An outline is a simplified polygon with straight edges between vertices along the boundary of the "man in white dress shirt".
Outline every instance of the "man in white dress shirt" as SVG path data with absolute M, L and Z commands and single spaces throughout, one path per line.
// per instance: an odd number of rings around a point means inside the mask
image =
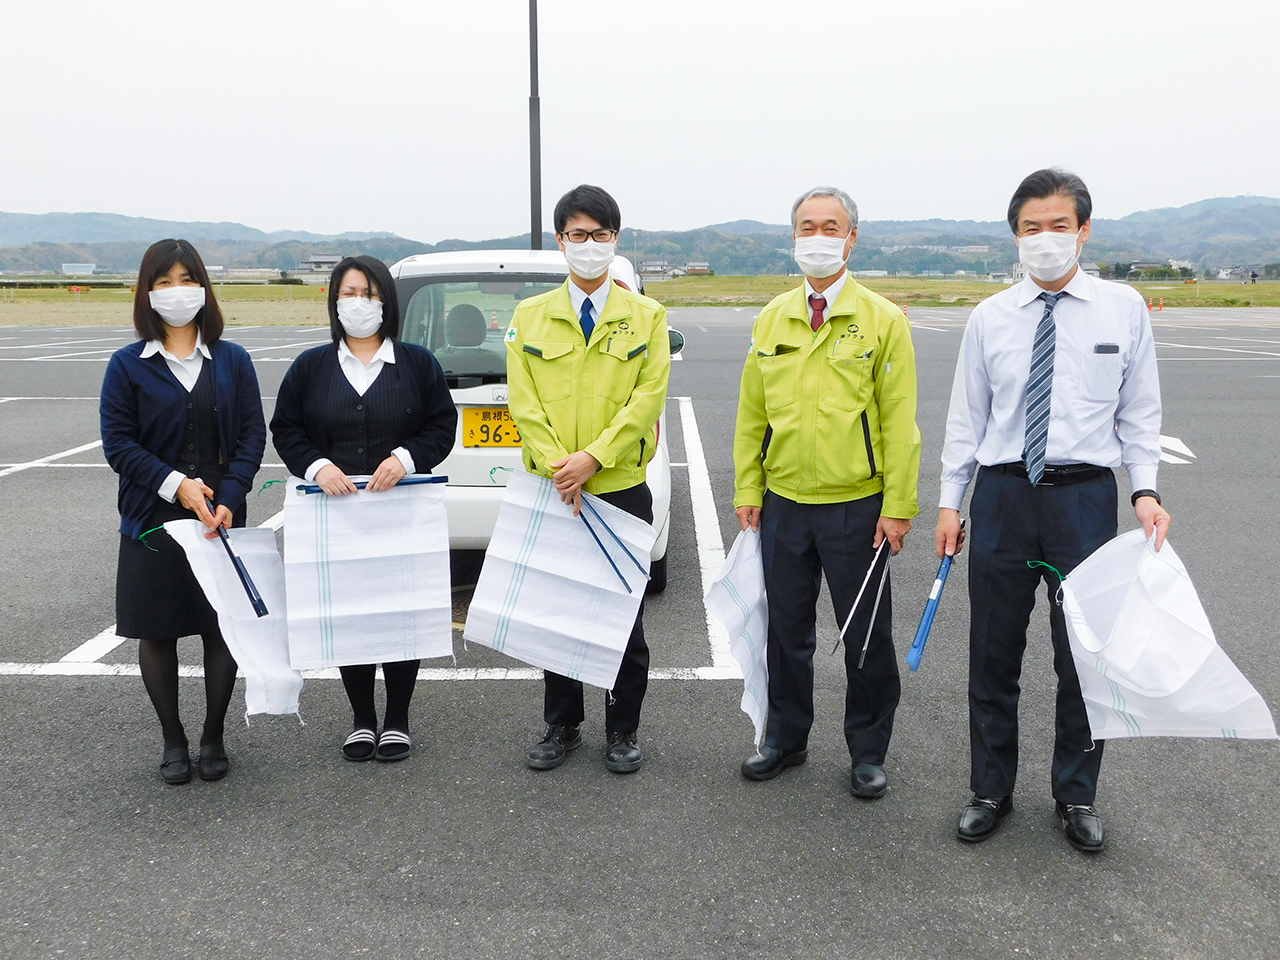
M 1171 522 L 1156 492 L 1161 404 L 1150 317 L 1140 295 L 1127 286 L 1091 278 L 1077 266 L 1080 249 L 1090 234 L 1091 198 L 1081 178 L 1056 168 L 1031 173 L 1015 191 L 1007 213 L 1027 274 L 1023 281 L 977 305 L 967 325 L 958 359 L 947 424 L 936 542 L 939 556 L 959 554 L 965 540 L 959 511 L 971 480 L 970 631 L 969 686 L 972 800 L 962 810 L 956 835 L 968 843 L 988 839 L 1011 810 L 1018 755 L 1017 712 L 1022 655 L 1037 585 L 1046 581 L 1058 687 L 1051 789 L 1066 837 L 1079 850 L 1094 852 L 1105 846 L 1105 828 L 1094 806 L 1103 742 L 1093 742 L 1061 608 L 1055 601 L 1060 579 L 1117 533 L 1117 490 L 1113 468 L 1123 465 L 1129 473 L 1136 516 L 1159 549 Z

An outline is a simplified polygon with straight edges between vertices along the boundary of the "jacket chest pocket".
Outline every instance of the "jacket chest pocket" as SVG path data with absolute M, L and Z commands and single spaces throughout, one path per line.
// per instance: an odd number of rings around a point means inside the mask
M 537 389 L 539 397 L 543 402 L 553 402 L 565 399 L 571 395 L 574 382 L 572 363 L 573 342 L 530 340 L 523 343 L 523 351 L 529 357 L 528 367 Z
M 793 404 L 796 398 L 801 374 L 799 349 L 793 346 L 778 345 L 772 354 L 758 353 L 756 359 L 761 374 L 766 411 L 771 412 L 783 409 Z
M 827 362 L 822 396 L 824 404 L 849 412 L 864 409 L 867 404 L 867 394 L 872 380 L 873 349 L 865 342 L 841 339 L 827 349 Z
M 607 335 L 600 341 L 599 352 L 604 355 L 598 368 L 602 372 L 595 385 L 600 393 L 616 403 L 625 403 L 629 398 L 637 380 L 648 343 L 634 339 Z
M 1084 399 L 1100 402 L 1111 402 L 1117 400 L 1121 377 L 1121 366 L 1119 354 L 1105 354 L 1085 353 L 1079 359 L 1077 377 L 1081 395 Z

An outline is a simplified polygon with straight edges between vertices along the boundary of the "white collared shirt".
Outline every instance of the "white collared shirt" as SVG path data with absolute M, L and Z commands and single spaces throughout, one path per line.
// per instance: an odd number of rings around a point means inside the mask
M 1155 489 L 1160 452 L 1161 401 L 1154 343 L 1148 311 L 1140 295 L 1124 284 L 1098 280 L 1078 269 L 1055 306 L 1055 350 L 1046 463 L 1087 463 L 1105 467 L 1125 466 L 1134 489 Z M 943 451 L 940 507 L 959 509 L 978 466 L 1022 461 L 1025 440 L 1026 393 L 1034 334 L 1044 311 L 1043 290 L 1029 275 L 1020 283 L 985 300 L 973 310 L 965 330 L 955 373 Z
M 341 372 L 358 395 L 363 396 L 378 378 L 386 364 L 395 364 L 393 340 L 385 338 L 367 365 L 348 348 L 344 337 L 338 342 L 338 359 Z M 412 456 L 405 447 L 397 447 L 391 452 L 399 459 L 407 474 L 415 473 L 415 465 Z M 319 458 L 307 468 L 304 478 L 309 483 L 314 481 L 317 471 L 333 462 L 327 458 Z
M 589 299 L 592 305 L 591 316 L 593 323 L 598 324 L 608 299 L 613 282 L 611 278 L 607 277 L 604 282 L 588 296 L 571 278 L 568 282 L 569 291 L 571 302 L 575 315 L 580 318 L 583 303 Z
M 806 305 L 811 327 L 814 316 L 813 306 L 808 298 L 816 294 L 826 298 L 827 304 L 824 313 L 824 321 L 830 317 L 831 310 L 840 294 L 849 276 L 847 268 L 842 271 L 838 279 L 820 293 L 814 290 L 808 277 L 806 277 L 804 285 L 805 289 Z
M 169 370 L 189 394 L 193 390 L 199 378 L 205 358 L 211 359 L 211 352 L 203 340 L 201 333 L 197 327 L 195 347 L 187 358 L 180 359 L 166 349 L 163 342 L 159 340 L 146 341 L 139 358 L 146 359 L 158 353 L 163 357 Z M 186 478 L 185 474 L 173 470 L 162 483 L 157 493 L 162 498 L 171 503 L 175 501 L 178 488 L 182 480 Z
M 192 391 L 198 380 L 205 358 L 211 359 L 211 352 L 203 340 L 201 333 L 197 327 L 195 347 L 186 359 L 179 359 L 165 348 L 163 341 L 155 340 L 147 341 L 140 354 L 141 359 L 146 359 L 158 353 L 164 358 L 168 367 L 175 377 L 188 393 Z

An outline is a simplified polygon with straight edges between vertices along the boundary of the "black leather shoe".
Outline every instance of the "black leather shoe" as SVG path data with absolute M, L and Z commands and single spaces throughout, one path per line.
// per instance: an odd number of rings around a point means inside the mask
M 869 763 L 860 763 L 853 766 L 851 778 L 852 794 L 859 799 L 870 800 L 879 799 L 887 790 L 887 779 L 883 766 Z
M 197 767 L 200 778 L 204 781 L 212 781 L 221 779 L 226 776 L 229 766 L 229 761 L 222 743 L 201 746 Z
M 1079 804 L 1065 804 L 1057 801 L 1056 808 L 1057 814 L 1067 840 L 1078 850 L 1093 853 L 1103 850 L 1106 842 L 1104 825 L 1094 806 Z
M 605 754 L 606 768 L 613 773 L 629 773 L 638 770 L 643 761 L 643 753 L 637 744 L 636 732 L 608 732 L 607 737 L 607 745 Z
M 188 783 L 192 777 L 192 772 L 188 748 L 184 745 L 179 747 L 167 748 L 163 752 L 160 770 L 162 778 L 166 784 L 175 785 Z
M 975 795 L 962 811 L 957 830 L 957 835 L 960 840 L 972 843 L 983 841 L 995 833 L 1002 819 L 1013 811 L 1011 797 L 992 798 Z
M 781 751 L 766 744 L 760 747 L 759 752 L 743 761 L 741 768 L 742 775 L 749 779 L 760 781 L 767 780 L 777 776 L 786 768 L 803 764 L 807 759 L 807 749 L 791 751 Z
M 541 741 L 533 746 L 527 754 L 527 764 L 530 768 L 540 770 L 552 769 L 559 766 L 565 759 L 567 752 L 580 746 L 583 741 L 578 726 L 548 725 Z

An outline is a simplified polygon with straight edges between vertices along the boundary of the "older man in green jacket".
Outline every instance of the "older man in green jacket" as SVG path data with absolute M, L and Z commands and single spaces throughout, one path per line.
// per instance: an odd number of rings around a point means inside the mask
M 792 207 L 796 259 L 806 278 L 803 285 L 774 299 L 757 317 L 742 377 L 734 445 L 736 514 L 742 529 L 760 530 L 769 613 L 768 650 L 768 717 L 764 745 L 741 765 L 745 778 L 766 780 L 806 760 L 813 715 L 813 657 L 816 645 L 816 606 L 822 573 L 826 574 L 838 624 L 844 622 L 871 567 L 876 564 L 868 589 L 846 633 L 845 733 L 852 760 L 852 794 L 865 800 L 882 796 L 888 784 L 883 767 L 901 687 L 891 635 L 891 588 L 886 581 L 877 606 L 873 601 L 888 556 L 876 552 L 885 539 L 896 555 L 916 513 L 920 436 L 916 423 L 916 376 L 913 346 L 905 317 L 894 304 L 857 284 L 844 266 L 857 236 L 857 207 L 844 191 L 823 187 L 805 192 Z M 863 640 L 871 632 L 863 661 Z

